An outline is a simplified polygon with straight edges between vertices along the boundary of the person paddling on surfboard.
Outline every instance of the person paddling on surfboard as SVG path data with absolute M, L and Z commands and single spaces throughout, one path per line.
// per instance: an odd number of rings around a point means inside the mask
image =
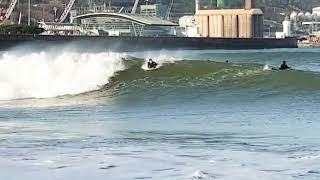
M 283 61 L 282 65 L 280 66 L 279 70 L 286 70 L 291 68 L 286 64 L 286 61 Z
M 148 64 L 148 68 L 150 69 L 154 69 L 159 65 L 151 59 L 149 59 Z

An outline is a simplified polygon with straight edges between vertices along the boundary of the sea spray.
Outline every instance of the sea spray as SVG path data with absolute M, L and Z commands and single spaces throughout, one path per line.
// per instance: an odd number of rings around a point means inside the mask
M 264 64 L 263 70 L 266 71 L 272 70 L 272 69 L 267 63 L 265 66 Z
M 70 95 L 82 93 L 89 91 L 96 90 L 100 87 L 108 83 L 110 77 L 111 77 L 118 71 L 125 69 L 122 58 L 126 55 L 119 53 L 114 53 L 110 52 L 106 53 L 92 53 L 70 52 L 63 52 L 59 53 L 55 52 L 32 52 L 29 54 L 18 54 L 10 51 L 3 54 L 0 58 L 0 100 L 5 100 L 25 98 L 43 98 L 54 97 L 64 95 Z

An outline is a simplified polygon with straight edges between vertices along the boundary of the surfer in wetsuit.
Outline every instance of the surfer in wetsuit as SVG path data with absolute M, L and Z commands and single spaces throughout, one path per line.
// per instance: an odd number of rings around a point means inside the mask
M 159 65 L 151 59 L 149 59 L 148 63 L 148 67 L 149 69 L 153 69 L 157 67 Z
M 286 70 L 291 68 L 286 64 L 286 61 L 283 61 L 282 65 L 280 66 L 279 70 Z

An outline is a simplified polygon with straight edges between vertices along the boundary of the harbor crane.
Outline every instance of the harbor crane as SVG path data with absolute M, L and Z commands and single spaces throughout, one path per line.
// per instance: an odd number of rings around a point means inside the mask
M 12 13 L 14 8 L 15 8 L 16 5 L 18 0 L 12 0 L 10 3 L 10 4 L 7 10 L 6 11 L 5 16 L 4 14 L 4 18 L 2 22 L 0 22 L 0 26 L 2 24 L 7 20 L 8 20 Z M 0 0 L 0 5 L 2 1 L 3 0 Z
M 171 0 L 171 3 L 170 3 L 166 12 L 165 19 L 167 20 L 171 19 L 170 18 L 171 11 L 174 3 L 174 0 Z
M 134 5 L 132 9 L 131 14 L 135 14 L 139 3 L 139 0 L 135 0 Z
M 4 16 L 4 18 L 2 22 L 0 22 L 0 25 L 4 23 L 7 19 L 8 20 L 12 13 L 16 5 L 18 0 L 11 0 L 10 4 Z M 70 0 L 68 4 L 60 17 L 58 21 L 58 22 L 62 23 L 67 17 L 75 1 L 76 0 Z M 3 0 L 0 0 L 0 5 L 2 1 Z
M 64 22 L 71 10 L 75 2 L 75 0 L 70 0 L 63 12 L 58 21 L 60 23 Z M 18 0 L 11 0 L 9 7 L 6 11 L 6 13 L 2 22 L 0 22 L 0 25 L 4 23 L 7 19 L 8 20 L 12 13 L 16 5 Z M 139 0 L 135 0 L 134 5 L 132 9 L 131 14 L 135 14 L 139 3 Z M 2 0 L 0 0 L 0 4 L 1 4 Z
M 61 23 L 67 18 L 67 16 L 69 13 L 75 1 L 76 0 L 70 0 L 64 11 L 60 17 L 59 20 L 60 24 Z

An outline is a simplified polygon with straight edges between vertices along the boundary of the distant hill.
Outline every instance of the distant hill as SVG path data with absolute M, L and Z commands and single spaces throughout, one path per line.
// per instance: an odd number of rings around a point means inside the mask
M 264 16 L 267 22 L 272 22 L 280 24 L 284 17 L 284 16 L 280 14 L 290 14 L 293 10 L 298 11 L 311 12 L 313 7 L 320 7 L 320 0 L 255 0 L 256 6 L 262 9 L 264 13 Z M 32 0 L 33 7 L 32 8 L 32 17 L 35 19 L 32 21 L 37 21 L 43 18 L 46 20 L 53 21 L 53 7 L 58 7 L 57 16 L 60 16 L 64 8 L 65 4 L 67 4 L 69 0 Z M 171 10 L 171 14 L 172 18 L 176 19 L 184 15 L 190 15 L 194 14 L 195 0 L 175 0 Z M 75 6 L 88 6 L 88 1 L 98 5 L 111 1 L 112 5 L 119 6 L 132 6 L 134 1 L 135 0 L 76 0 Z M 22 12 L 23 17 L 27 17 L 27 6 L 26 1 L 20 1 L 20 9 Z M 169 5 L 173 0 L 148 0 L 148 3 L 161 3 L 165 5 Z M 244 2 L 244 0 L 224 0 L 230 4 L 240 4 Z M 10 0 L 0 0 L 2 2 L 0 6 L 6 7 L 10 4 Z M 145 3 L 145 0 L 140 0 L 141 5 Z M 213 0 L 200 0 L 203 2 Z M 25 18 L 22 19 L 25 21 Z
M 289 10 L 296 10 L 311 11 L 313 7 L 317 7 L 320 6 L 320 0 L 256 0 L 256 2 L 257 6 L 264 7 L 272 7 L 281 8 Z
M 284 19 L 287 15 L 291 14 L 292 11 L 301 12 L 312 12 L 312 8 L 316 7 L 320 7 L 320 0 L 256 0 L 256 6 L 262 9 L 264 13 L 265 24 L 266 24 L 272 25 L 275 29 L 273 30 L 280 30 L 282 25 L 281 24 Z
M 289 14 L 293 11 L 296 11 L 311 12 L 313 7 L 320 7 L 320 0 L 255 0 L 256 6 L 257 7 L 261 8 L 265 13 L 265 18 L 267 19 L 274 20 L 278 22 L 282 21 L 284 17 L 281 17 L 280 13 L 283 14 Z M 187 13 L 194 13 L 194 1 L 196 0 L 174 0 L 175 4 L 173 8 L 173 12 L 177 11 L 179 12 L 183 11 Z M 236 4 L 240 4 L 244 2 L 244 0 L 230 0 L 229 4 L 231 3 Z M 158 2 L 160 2 L 164 4 L 168 4 L 172 1 L 170 0 L 158 0 Z M 213 0 L 211 0 L 200 0 L 203 2 L 209 2 Z M 153 2 L 157 2 L 157 0 L 152 0 Z M 224 1 L 228 2 L 228 0 Z M 112 0 L 115 1 L 117 0 Z M 140 0 L 143 1 L 145 0 Z

